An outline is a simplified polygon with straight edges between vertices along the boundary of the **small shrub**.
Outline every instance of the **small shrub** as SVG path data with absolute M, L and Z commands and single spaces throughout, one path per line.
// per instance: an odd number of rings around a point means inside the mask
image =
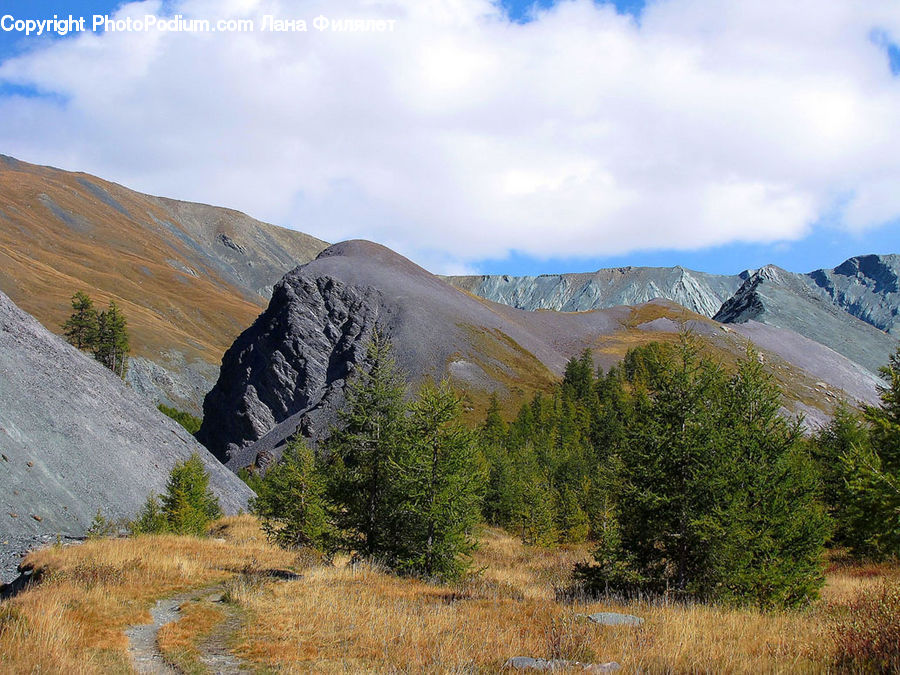
M 878 591 L 864 595 L 851 604 L 849 613 L 833 628 L 833 635 L 836 645 L 836 666 L 842 670 L 887 673 L 900 671 L 900 584 L 895 583 L 891 585 L 885 583 Z
M 99 509 L 86 533 L 88 539 L 95 539 L 111 537 L 116 535 L 118 531 L 118 527 L 117 523 L 106 518 L 102 514 Z
M 206 534 L 210 522 L 222 515 L 218 500 L 209 488 L 209 477 L 199 457 L 195 454 L 185 461 L 177 464 L 172 469 L 167 485 L 166 493 L 159 497 L 151 494 L 131 528 L 134 534 L 153 534 L 166 532 L 199 536 Z

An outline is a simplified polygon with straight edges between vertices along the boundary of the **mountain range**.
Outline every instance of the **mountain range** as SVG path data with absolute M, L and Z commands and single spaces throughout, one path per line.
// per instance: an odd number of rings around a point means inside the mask
M 0 536 L 11 547 L 55 534 L 82 535 L 98 508 L 108 517 L 131 517 L 150 491 L 160 491 L 171 465 L 195 452 L 203 457 L 224 507 L 233 511 L 244 507 L 252 493 L 227 469 L 264 468 L 278 459 L 286 439 L 299 431 L 314 442 L 328 432 L 343 402 L 348 378 L 365 363 L 365 345 L 376 329 L 392 338 L 398 363 L 412 381 L 447 378 L 463 397 L 469 422 L 481 421 L 493 394 L 509 417 L 536 393 L 550 391 L 569 359 L 589 349 L 598 368 L 618 363 L 630 348 L 654 341 L 674 341 L 685 328 L 696 335 L 706 353 L 729 365 L 744 357 L 750 341 L 784 392 L 784 412 L 803 415 L 809 428 L 826 421 L 840 399 L 867 405 L 878 401 L 878 369 L 894 350 L 900 306 L 900 256 L 855 257 L 836 267 L 799 275 L 771 266 L 731 276 L 706 274 L 679 268 L 616 268 L 593 273 L 518 277 L 438 277 L 380 244 L 358 240 L 332 245 L 302 233 L 269 225 L 228 209 L 149 196 L 88 175 L 37 166 L 0 155 L 0 474 L 3 484 Z M 115 299 L 128 319 L 134 353 L 126 383 L 58 337 L 74 291 L 87 291 L 100 306 Z M 154 408 L 159 402 L 205 415 L 196 440 Z
M 885 363 L 896 346 L 900 305 L 900 255 L 866 255 L 849 259 L 834 269 L 821 269 L 805 274 L 792 273 L 772 265 L 734 275 L 714 275 L 682 268 L 629 267 L 602 269 L 594 273 L 527 276 L 492 275 L 446 277 L 451 284 L 483 298 L 527 310 L 547 309 L 568 312 L 642 303 L 654 298 L 664 298 L 723 323 L 743 323 L 750 320 L 790 330 L 828 346 L 874 372 Z

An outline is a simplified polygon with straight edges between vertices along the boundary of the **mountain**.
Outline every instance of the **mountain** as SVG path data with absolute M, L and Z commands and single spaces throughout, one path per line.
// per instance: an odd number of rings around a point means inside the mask
M 741 286 L 743 279 L 740 275 L 731 276 L 707 274 L 682 268 L 620 267 L 599 270 L 593 273 L 584 273 L 529 276 L 488 275 L 447 277 L 448 281 L 457 287 L 489 300 L 528 310 L 548 309 L 571 312 L 645 303 L 657 298 L 671 300 L 701 315 L 713 316 L 725 301 Z
M 713 319 L 728 324 L 742 323 L 752 320 L 799 333 L 831 348 L 873 372 L 887 363 L 891 352 L 897 347 L 895 338 L 848 313 L 820 291 L 820 287 L 810 282 L 810 276 L 796 275 L 771 265 L 753 272 L 734 295 L 724 303 Z
M 55 333 L 70 311 L 69 299 L 76 290 L 84 290 L 103 306 L 111 299 L 118 303 L 129 321 L 133 358 L 128 380 L 135 389 L 161 402 L 198 413 L 204 396 L 215 380 L 222 354 L 240 332 L 260 313 L 278 279 L 297 264 L 311 260 L 326 244 L 306 234 L 269 225 L 232 210 L 145 195 L 89 175 L 32 165 L 0 154 L 0 289 Z
M 576 313 L 519 310 L 466 293 L 383 246 L 363 241 L 347 241 L 328 248 L 313 261 L 290 271 L 276 286 L 268 307 L 225 354 L 218 382 L 205 399 L 203 425 L 197 437 L 234 471 L 249 465 L 264 466 L 278 457 L 283 442 L 297 430 L 314 440 L 326 433 L 343 401 L 346 379 L 356 368 L 364 367 L 365 344 L 377 326 L 393 340 L 398 363 L 414 380 L 448 377 L 456 388 L 466 394 L 471 417 L 481 419 L 491 391 L 512 411 L 536 391 L 547 391 L 562 372 L 567 359 L 591 348 L 597 365 L 606 368 L 619 361 L 629 348 L 655 340 L 673 341 L 684 326 L 699 336 L 707 351 L 732 364 L 745 353 L 748 336 L 761 346 L 761 357 L 787 393 L 786 410 L 807 415 L 811 425 L 825 419 L 839 398 L 876 402 L 877 377 L 834 351 L 788 330 L 751 321 L 727 327 L 666 300 Z
M 892 335 L 900 335 L 900 322 L 897 317 L 900 312 L 900 255 L 867 255 L 851 258 L 834 269 L 820 269 L 805 275 L 837 306 L 865 322 Z
M 900 255 L 867 255 L 849 259 L 834 269 L 821 269 L 805 274 L 792 273 L 771 265 L 732 276 L 707 274 L 678 267 L 668 268 L 633 267 L 602 269 L 590 274 L 543 275 L 535 277 L 486 276 L 446 278 L 451 284 L 486 299 L 525 309 L 550 309 L 566 311 L 580 311 L 644 302 L 657 297 L 674 301 L 698 313 L 725 323 L 742 323 L 750 319 L 796 332 L 833 349 L 874 372 L 885 363 L 896 346 L 895 338 L 900 332 Z
M 52 334 L 0 292 L 0 500 L 0 562 L 42 536 L 82 536 L 99 510 L 107 519 L 132 518 L 151 493 L 163 493 L 171 466 L 195 453 L 202 458 L 211 477 L 210 484 L 225 511 L 232 513 L 245 508 L 252 492 L 178 424 L 161 414 L 100 364 Z

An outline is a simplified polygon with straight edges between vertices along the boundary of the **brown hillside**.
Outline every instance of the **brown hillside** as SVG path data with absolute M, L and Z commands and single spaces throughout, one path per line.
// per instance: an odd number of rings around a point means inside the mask
M 86 291 L 101 305 L 115 299 L 128 317 L 135 360 L 130 378 L 137 389 L 179 406 L 198 410 L 206 390 L 212 385 L 221 356 L 236 336 L 254 320 L 265 304 L 273 284 L 288 270 L 313 258 L 326 244 L 306 234 L 262 223 L 236 211 L 148 196 L 89 175 L 41 167 L 0 156 L 0 289 L 55 333 L 69 312 L 69 299 L 76 290 Z

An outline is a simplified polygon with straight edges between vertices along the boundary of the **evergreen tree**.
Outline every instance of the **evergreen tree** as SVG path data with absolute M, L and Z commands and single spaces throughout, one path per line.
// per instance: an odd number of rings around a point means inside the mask
M 849 499 L 847 513 L 847 526 L 848 542 L 856 553 L 873 557 L 900 556 L 900 347 L 880 371 L 887 384 L 879 388 L 881 406 L 870 406 L 865 409 L 865 418 L 868 424 L 870 443 L 858 442 L 853 444 L 842 460 Z
M 468 567 L 468 558 L 475 546 L 474 529 L 479 519 L 479 506 L 483 485 L 474 436 L 462 424 L 460 402 L 445 380 L 439 387 L 429 383 L 423 386 L 412 407 L 407 441 L 398 464 L 398 491 L 400 495 L 402 529 L 398 568 L 446 580 L 459 578 Z
M 64 335 L 69 343 L 79 349 L 92 349 L 97 338 L 98 326 L 98 315 L 90 297 L 82 291 L 77 291 L 71 299 L 72 313 L 62 326 Z
M 108 309 L 100 313 L 97 318 L 97 332 L 92 348 L 95 359 L 124 379 L 127 369 L 128 353 L 130 349 L 130 344 L 127 329 L 127 321 L 114 301 L 110 301 Z
M 820 476 L 802 441 L 800 420 L 790 423 L 780 415 L 781 394 L 771 375 L 765 372 L 756 352 L 751 347 L 730 380 L 725 394 L 726 438 L 721 450 L 722 462 L 712 520 L 721 533 L 715 546 L 712 578 L 719 586 L 709 592 L 723 599 L 754 602 L 760 606 L 796 606 L 814 598 L 823 582 L 821 559 L 825 541 L 830 533 L 830 523 L 820 499 Z
M 396 468 L 399 453 L 406 439 L 406 406 L 404 400 L 405 385 L 393 357 L 390 341 L 376 329 L 367 347 L 366 367 L 360 369 L 348 386 L 346 407 L 339 413 L 339 424 L 324 445 L 331 461 L 330 488 L 332 500 L 341 507 L 336 514 L 338 528 L 342 534 L 345 547 L 362 556 L 377 558 L 392 565 L 397 553 L 399 518 L 397 511 Z
M 256 484 L 257 496 L 250 503 L 250 510 L 261 518 L 264 531 L 272 541 L 286 548 L 312 547 L 321 550 L 329 550 L 333 542 L 333 532 L 328 519 L 328 511 L 325 499 L 325 482 L 316 465 L 314 454 L 301 436 L 295 435 L 288 443 L 280 462 L 271 467 Z
M 861 526 L 869 527 L 865 513 L 860 511 L 854 495 L 848 488 L 848 466 L 852 467 L 860 452 L 866 454 L 871 452 L 869 429 L 864 419 L 842 402 L 835 410 L 832 418 L 827 425 L 821 428 L 809 444 L 811 453 L 819 469 L 823 486 L 823 500 L 834 523 L 833 542 L 858 547 L 866 537 L 857 538 Z
M 799 426 L 779 417 L 780 393 L 752 350 L 730 378 L 717 365 L 702 357 L 696 339 L 685 333 L 674 347 L 656 346 L 633 351 L 626 360 L 624 369 L 632 374 L 632 415 L 621 454 L 622 468 L 612 485 L 616 498 L 600 512 L 615 513 L 616 522 L 605 521 L 595 565 L 578 569 L 579 576 L 596 590 L 650 590 L 774 606 L 795 606 L 814 597 L 822 580 L 820 559 L 829 524 L 818 499 L 819 477 L 800 440 Z
M 193 454 L 189 459 L 176 464 L 170 473 L 165 492 L 161 498 L 162 511 L 170 531 L 179 534 L 203 535 L 211 521 L 221 516 L 221 511 L 217 498 L 209 488 L 209 477 L 198 455 Z
M 171 471 L 167 482 L 166 491 L 161 497 L 154 495 L 150 496 L 132 526 L 132 531 L 137 534 L 149 534 L 166 532 L 176 534 L 203 535 L 212 520 L 221 516 L 221 510 L 217 498 L 209 488 L 209 477 L 199 456 L 194 453 L 189 459 L 176 464 Z

